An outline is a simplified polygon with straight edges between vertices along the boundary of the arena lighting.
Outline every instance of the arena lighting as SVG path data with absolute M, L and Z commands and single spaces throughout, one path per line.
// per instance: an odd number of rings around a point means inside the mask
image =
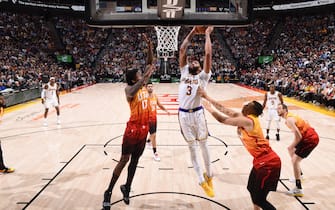
M 297 9 L 313 7 L 323 6 L 333 4 L 335 4 L 335 0 L 315 0 L 317 1 L 312 1 L 297 3 L 284 4 L 280 5 L 275 5 L 272 7 L 274 11 L 275 10 L 286 10 Z

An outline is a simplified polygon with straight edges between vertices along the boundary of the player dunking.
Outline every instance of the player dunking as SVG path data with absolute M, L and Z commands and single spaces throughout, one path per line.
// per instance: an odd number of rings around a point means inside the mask
M 263 108 L 259 102 L 253 101 L 243 106 L 242 113 L 235 112 L 234 110 L 226 108 L 217 101 L 209 97 L 203 89 L 199 88 L 198 92 L 208 101 L 203 103 L 206 109 L 213 115 L 215 119 L 221 123 L 238 127 L 238 134 L 245 147 L 253 157 L 253 167 L 250 173 L 247 188 L 250 193 L 254 206 L 254 210 L 259 210 L 260 208 L 268 210 L 274 210 L 276 209 L 271 203 L 267 201 L 267 197 L 270 191 L 276 191 L 280 175 L 281 167 L 281 161 L 279 157 L 272 149 L 269 144 L 269 141 L 264 138 L 263 132 L 258 117 L 262 114 Z M 214 105 L 216 109 L 225 114 L 223 115 L 212 108 L 210 103 Z
M 292 161 L 295 180 L 296 182 L 296 187 L 288 192 L 289 195 L 302 197 L 304 195 L 301 184 L 301 176 L 302 172 L 301 171 L 300 162 L 309 155 L 318 144 L 319 140 L 319 137 L 315 130 L 310 126 L 308 122 L 307 122 L 297 115 L 292 113 L 288 112 L 288 107 L 284 104 L 280 104 L 278 107 L 278 114 L 287 121 L 285 123 L 293 132 L 295 137 L 294 140 L 288 148 L 288 151 Z
M 207 141 L 208 133 L 206 121 L 203 108 L 201 105 L 201 97 L 196 93 L 199 86 L 205 87 L 207 84 L 211 76 L 212 54 L 212 45 L 210 36 L 213 30 L 213 27 L 207 27 L 205 34 L 205 53 L 203 67 L 202 71 L 199 61 L 193 60 L 187 63 L 187 48 L 190 43 L 192 38 L 202 28 L 195 26 L 184 40 L 180 48 L 179 61 L 181 73 L 178 98 L 179 96 L 179 122 L 182 134 L 188 145 L 193 166 L 198 178 L 200 185 L 209 197 L 214 197 L 212 178 L 213 176 L 211 168 L 210 155 Z M 205 163 L 206 172 L 204 174 L 200 165 L 199 154 L 199 144 L 201 149 L 203 158 Z
M 55 77 L 51 77 L 49 81 L 49 83 L 45 84 L 41 93 L 41 95 L 42 105 L 43 103 L 45 108 L 44 117 L 44 121 L 43 125 L 45 126 L 49 125 L 47 123 L 47 120 L 48 112 L 51 106 L 55 107 L 57 115 L 57 124 L 60 124 L 60 120 L 59 97 L 59 90 L 58 85 L 55 81 Z
M 149 123 L 149 134 L 150 132 L 149 138 L 147 142 L 152 144 L 152 146 L 154 157 L 153 157 L 155 161 L 160 161 L 160 158 L 157 152 L 156 132 L 157 130 L 157 106 L 161 109 L 168 113 L 168 115 L 170 115 L 169 111 L 161 104 L 157 96 L 153 91 L 153 85 L 150 81 L 146 86 L 149 94 L 149 99 L 151 107 L 151 113 Z
M 138 162 L 144 150 L 146 142 L 146 138 L 149 130 L 149 118 L 151 110 L 151 107 L 149 103 L 149 95 L 144 84 L 146 84 L 154 71 L 154 65 L 152 65 L 153 56 L 152 47 L 152 43 L 144 33 L 143 36 L 148 46 L 147 65 L 143 77 L 140 70 L 136 69 L 127 70 L 126 75 L 127 87 L 126 85 L 125 91 L 126 97 L 129 104 L 131 113 L 123 137 L 121 158 L 115 167 L 108 187 L 104 194 L 103 207 L 104 210 L 109 210 L 111 206 L 110 202 L 113 189 L 123 169 L 129 160 L 131 158 L 128 168 L 127 180 L 125 184 L 120 186 L 121 191 L 123 195 L 123 201 L 129 206 L 129 194 Z

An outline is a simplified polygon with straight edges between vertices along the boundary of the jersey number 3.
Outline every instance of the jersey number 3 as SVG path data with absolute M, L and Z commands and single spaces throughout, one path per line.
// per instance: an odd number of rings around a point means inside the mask
M 191 95 L 192 91 L 192 87 L 189 85 L 188 84 L 187 89 L 186 95 Z

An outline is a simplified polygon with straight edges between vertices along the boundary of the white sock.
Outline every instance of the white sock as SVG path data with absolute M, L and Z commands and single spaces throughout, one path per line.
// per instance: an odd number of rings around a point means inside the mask
M 205 181 L 203 175 L 203 173 L 200 166 L 199 159 L 198 146 L 196 142 L 197 141 L 192 141 L 194 142 L 189 143 L 188 147 L 189 147 L 191 158 L 191 162 L 192 160 L 193 167 L 198 177 L 199 183 L 201 183 Z
M 210 177 L 212 176 L 211 165 L 210 158 L 210 154 L 207 142 L 207 140 L 201 140 L 203 141 L 199 141 L 200 147 L 202 152 L 203 160 L 204 158 L 204 163 L 206 170 L 207 176 Z

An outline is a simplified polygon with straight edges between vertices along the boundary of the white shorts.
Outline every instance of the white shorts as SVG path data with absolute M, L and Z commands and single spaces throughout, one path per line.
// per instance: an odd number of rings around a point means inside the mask
M 208 130 L 204 112 L 204 110 L 202 109 L 195 112 L 190 113 L 188 112 L 179 111 L 179 122 L 181 130 L 181 132 L 185 140 L 188 142 L 196 140 L 206 140 L 208 136 Z
M 58 107 L 59 106 L 57 98 L 56 100 L 45 100 L 44 105 L 46 109 L 48 109 L 52 107 Z
M 280 118 L 276 109 L 268 109 L 267 121 L 273 121 L 271 120 L 280 121 Z

